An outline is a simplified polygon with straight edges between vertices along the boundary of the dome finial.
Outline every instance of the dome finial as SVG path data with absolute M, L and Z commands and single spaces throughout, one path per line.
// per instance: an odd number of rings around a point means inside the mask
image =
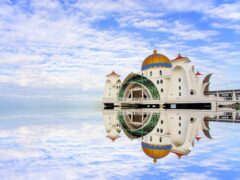
M 154 164 L 158 163 L 157 162 L 157 159 L 155 157 L 153 160 Z
M 153 54 L 157 54 L 157 50 L 155 48 L 153 51 Z

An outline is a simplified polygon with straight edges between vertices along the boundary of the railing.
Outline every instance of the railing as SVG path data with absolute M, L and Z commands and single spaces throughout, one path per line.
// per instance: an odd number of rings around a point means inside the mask
M 119 101 L 124 102 L 143 102 L 156 101 L 160 101 L 158 100 L 154 100 L 150 98 L 123 98 Z
M 151 99 L 149 98 L 122 98 L 121 102 L 122 101 L 131 102 L 132 101 L 137 102 L 148 101 Z
M 233 119 L 233 116 L 229 115 L 230 116 L 219 116 L 219 119 Z
M 233 100 L 233 98 L 231 97 L 224 97 L 224 100 Z
M 210 96 L 211 95 L 217 96 L 219 98 L 223 98 L 224 101 L 239 101 L 240 99 L 240 95 L 239 90 L 240 92 L 239 88 L 238 90 L 231 90 L 215 91 L 210 91 L 204 92 L 204 95 Z

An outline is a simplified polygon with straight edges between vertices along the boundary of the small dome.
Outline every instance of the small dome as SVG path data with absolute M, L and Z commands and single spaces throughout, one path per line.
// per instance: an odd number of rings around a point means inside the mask
M 160 54 L 157 53 L 157 50 L 154 50 L 152 55 L 148 56 L 144 61 L 142 65 L 142 70 L 145 70 L 150 68 L 161 67 L 171 68 L 171 66 L 172 66 L 170 61 L 169 58 L 164 55 Z
M 109 132 L 107 132 L 107 136 L 106 137 L 111 139 L 113 142 L 118 138 L 120 137 L 119 134 L 121 131 L 120 129 L 120 131 L 115 127 L 117 126 L 113 126 Z
M 163 145 L 161 146 L 157 145 L 149 144 L 142 142 L 142 148 L 145 154 L 150 157 L 154 159 L 154 161 L 155 163 L 157 159 L 163 158 L 167 156 L 170 152 L 172 148 L 173 147 L 169 144 L 170 145 Z
M 178 152 L 172 152 L 178 156 L 178 160 L 179 159 L 183 156 L 185 155 L 185 154 Z
M 113 142 L 121 136 L 118 135 L 116 136 L 110 135 L 105 136 L 113 141 Z
M 173 58 L 173 62 L 174 60 L 178 60 L 183 59 L 188 57 L 185 57 L 181 56 L 180 52 L 177 57 L 174 59 Z
M 110 74 L 106 75 L 107 77 L 114 76 L 120 77 L 119 76 L 121 75 L 118 74 L 113 70 Z

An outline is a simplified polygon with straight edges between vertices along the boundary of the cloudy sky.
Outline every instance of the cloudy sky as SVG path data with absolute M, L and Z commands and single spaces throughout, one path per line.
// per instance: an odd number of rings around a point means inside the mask
M 186 0 L 182 2 L 175 0 L 150 0 L 146 1 L 118 0 L 93 0 L 89 1 L 79 0 L 0 0 L 0 96 L 34 96 L 41 97 L 48 96 L 85 97 L 89 95 L 100 99 L 105 81 L 105 75 L 113 70 L 120 74 L 122 79 L 130 72 L 140 70 L 142 61 L 151 53 L 154 48 L 158 49 L 160 53 L 167 55 L 171 60 L 179 53 L 190 58 L 195 65 L 196 69 L 203 73 L 214 72 L 211 89 L 221 89 L 240 88 L 240 78 L 239 74 L 240 62 L 240 2 L 228 0 L 219 1 L 215 0 L 204 1 L 200 0 Z

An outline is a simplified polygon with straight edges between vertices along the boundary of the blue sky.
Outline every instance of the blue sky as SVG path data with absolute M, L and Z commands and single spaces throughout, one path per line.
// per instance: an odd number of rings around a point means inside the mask
M 216 1 L 186 0 L 182 2 L 175 0 L 160 0 L 137 1 L 125 0 L 120 1 L 106 0 L 99 1 L 95 0 L 88 1 L 72 0 L 67 1 L 61 0 L 22 0 L 18 1 L 2 0 L 0 6 L 0 96 L 13 96 L 48 97 L 63 96 L 72 98 L 78 96 L 83 99 L 90 95 L 94 99 L 100 99 L 105 81 L 105 75 L 114 70 L 120 74 L 122 79 L 130 72 L 139 71 L 144 58 L 150 54 L 155 47 L 161 53 L 166 55 L 171 59 L 176 57 L 179 52 L 184 56 L 188 56 L 195 65 L 196 69 L 203 73 L 214 73 L 210 89 L 222 89 L 239 88 L 240 80 L 239 72 L 240 64 L 240 1 Z

